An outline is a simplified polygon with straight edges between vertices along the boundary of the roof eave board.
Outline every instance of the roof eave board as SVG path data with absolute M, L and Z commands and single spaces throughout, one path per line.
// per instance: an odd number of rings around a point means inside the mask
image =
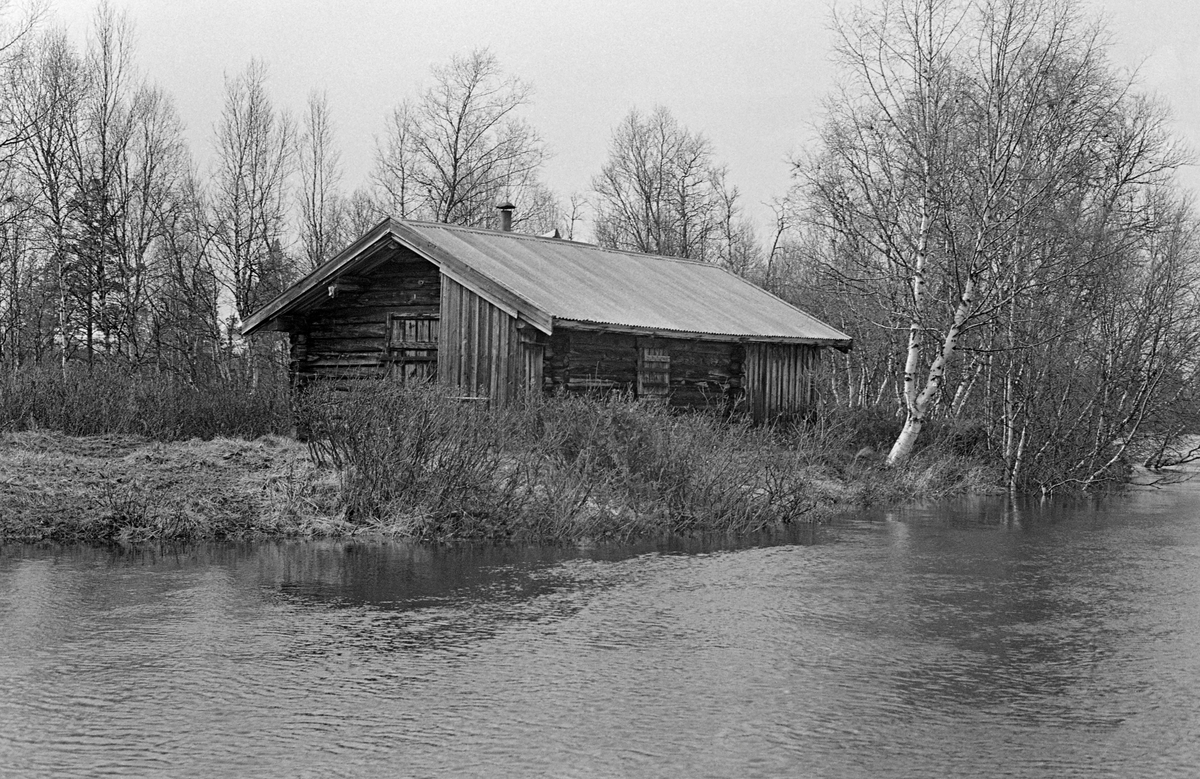
M 729 334 L 679 330 L 576 320 L 554 317 L 554 327 L 595 332 L 623 333 L 654 337 L 723 342 L 768 343 L 791 344 L 834 347 L 840 350 L 849 350 L 852 346 L 852 339 L 828 339 L 773 335 L 743 334 Z

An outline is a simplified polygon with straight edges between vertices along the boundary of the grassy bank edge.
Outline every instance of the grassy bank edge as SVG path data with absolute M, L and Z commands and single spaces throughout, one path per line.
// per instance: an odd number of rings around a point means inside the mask
M 842 512 L 989 490 L 990 476 L 982 465 L 954 455 L 926 452 L 902 469 L 884 469 L 873 454 L 846 455 L 840 465 L 834 458 L 805 472 L 806 498 L 793 515 L 738 528 L 711 525 L 699 519 L 684 523 L 653 506 L 613 506 L 584 501 L 558 523 L 526 527 L 500 521 L 493 532 L 436 522 L 427 507 L 396 507 L 352 517 L 347 493 L 355 488 L 344 470 L 313 462 L 308 446 L 288 437 L 270 435 L 251 440 L 223 438 L 165 442 L 130 435 L 72 436 L 41 430 L 0 433 L 0 542 L 116 543 L 342 537 L 415 538 L 434 541 L 471 540 L 555 543 L 628 542 L 658 536 L 725 533 L 737 536 L 777 530 L 788 524 L 822 522 Z

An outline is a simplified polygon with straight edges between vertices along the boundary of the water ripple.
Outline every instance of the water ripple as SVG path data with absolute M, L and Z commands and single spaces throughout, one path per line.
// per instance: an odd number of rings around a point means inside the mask
M 0 549 L 0 765 L 5 776 L 781 776 L 1191 776 L 1200 759 L 1200 534 L 1195 493 L 1023 519 L 1020 526 L 979 520 L 980 509 L 938 508 L 844 522 L 814 545 L 640 554 L 603 552 L 587 557 L 561 550 L 447 550 L 384 544 L 301 543 L 194 547 L 187 550 Z

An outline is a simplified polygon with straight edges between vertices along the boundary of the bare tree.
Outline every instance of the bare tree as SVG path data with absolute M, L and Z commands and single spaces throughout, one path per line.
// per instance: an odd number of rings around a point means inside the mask
M 67 259 L 62 263 L 63 294 L 70 298 L 79 315 L 77 338 L 82 341 L 89 367 L 99 353 L 136 366 L 144 357 L 146 328 L 167 211 L 178 206 L 180 181 L 189 164 L 182 140 L 182 126 L 169 99 L 160 90 L 145 85 L 133 64 L 132 25 L 104 2 L 97 7 L 86 52 L 79 66 L 78 100 L 69 132 L 64 133 L 65 163 L 65 199 L 62 232 Z M 49 167 L 44 163 L 39 172 L 47 184 L 52 184 Z M 36 156 L 49 162 L 48 146 Z M 48 131 L 54 123 L 45 122 Z
M 45 12 L 45 4 L 38 2 L 29 4 L 14 20 L 17 10 L 6 0 L 0 0 L 0 168 L 7 170 L 11 168 L 18 147 L 28 136 L 33 118 L 19 109 L 20 84 L 32 75 L 30 67 L 35 55 L 31 41 Z
M 613 132 L 607 161 L 592 183 L 596 198 L 596 238 L 601 245 L 619 249 L 697 259 L 715 259 L 714 240 L 719 232 L 723 170 L 714 165 L 710 141 L 679 124 L 666 108 L 658 107 L 647 116 L 633 108 Z
M 1033 221 L 1080 187 L 1122 95 L 1105 72 L 1098 30 L 1081 25 L 1069 0 L 887 0 L 839 21 L 840 55 L 848 76 L 824 130 L 825 155 L 805 170 L 821 221 L 842 238 L 842 258 L 857 264 L 850 276 L 883 284 L 891 298 L 900 284 L 908 289 L 895 311 L 894 324 L 908 327 L 903 373 L 904 428 L 888 457 L 893 464 L 907 458 L 944 385 L 965 333 L 994 317 L 1015 296 L 1029 295 L 1057 275 L 1073 272 L 1064 262 L 1087 263 L 1086 255 L 1045 256 L 1037 273 L 1031 271 L 1025 240 Z
M 342 176 L 340 153 L 336 146 L 336 130 L 329 109 L 327 96 L 323 93 L 313 92 L 309 95 L 299 138 L 298 158 L 300 178 L 300 238 L 308 268 L 315 268 L 339 250 L 350 239 L 345 226 L 347 205 L 338 190 Z
M 218 248 L 246 244 L 217 242 L 216 209 L 209 210 L 182 139 L 182 127 L 171 101 L 161 90 L 146 85 L 134 66 L 131 24 L 105 2 L 97 6 L 86 49 L 80 54 L 59 30 L 32 37 L 28 27 L 21 28 L 24 38 L 12 47 L 0 32 L 0 189 L 0 359 L 10 364 L 56 356 L 64 368 L 83 351 L 89 361 L 113 358 L 133 368 L 152 360 L 161 369 L 190 371 L 193 379 L 213 370 L 219 336 L 217 311 L 234 304 L 234 275 L 217 272 L 231 266 Z M 225 234 L 268 235 L 267 248 L 240 266 L 253 291 L 262 288 L 264 277 L 277 286 L 287 271 L 280 248 L 282 193 L 282 177 L 273 188 L 252 177 L 226 189 L 240 198 L 221 226 L 238 224 Z M 242 129 L 255 126 L 251 76 L 231 104 L 242 110 L 229 125 Z M 263 148 L 247 142 L 239 162 L 263 168 Z M 219 279 L 230 282 L 222 300 Z
M 149 333 L 156 363 L 160 366 L 187 376 L 194 382 L 213 374 L 220 363 L 221 326 L 219 310 L 221 295 L 215 233 L 209 219 L 209 210 L 196 177 L 190 168 L 183 170 L 172 207 L 163 209 L 161 220 L 163 234 L 151 310 Z
M 130 105 L 130 138 L 120 161 L 115 202 L 119 216 L 114 233 L 115 269 L 120 282 L 115 299 L 119 345 L 126 359 L 135 363 L 143 362 L 152 345 L 146 333 L 152 313 L 152 299 L 161 289 L 164 274 L 169 272 L 167 244 L 171 227 L 179 223 L 177 212 L 191 209 L 191 160 L 182 138 L 182 124 L 169 97 L 158 88 L 142 86 L 134 93 Z
M 16 365 L 21 361 L 27 346 L 37 343 L 37 332 L 29 333 L 28 314 L 38 310 L 40 301 L 30 296 L 35 286 L 36 268 L 30 242 L 34 225 L 30 207 L 35 197 L 27 178 L 22 175 L 20 155 L 29 138 L 36 115 L 22 99 L 33 76 L 36 53 L 31 43 L 42 11 L 41 6 L 32 6 L 19 18 L 13 19 L 16 11 L 8 2 L 0 2 L 0 318 L 0 361 Z
M 43 277 L 42 256 L 36 247 L 37 223 L 30 205 L 37 196 L 31 181 L 12 165 L 0 166 L 0 217 L 0 364 L 13 368 L 30 358 L 36 359 L 51 346 L 49 336 L 54 330 L 53 319 L 46 316 L 56 311 L 53 288 Z
M 62 31 L 53 31 L 40 35 L 20 80 L 13 91 L 10 106 L 17 114 L 18 120 L 28 131 L 19 156 L 22 176 L 29 182 L 24 207 L 32 220 L 27 248 L 41 256 L 42 274 L 54 314 L 52 331 L 46 336 L 54 342 L 64 366 L 78 344 L 76 308 L 71 293 L 78 274 L 69 245 L 69 207 L 75 192 L 71 161 L 79 143 L 80 121 L 86 84 L 82 60 L 71 47 Z
M 294 132 L 290 117 L 276 110 L 266 90 L 267 71 L 264 64 L 253 59 L 241 74 L 226 78 L 224 107 L 215 131 L 217 161 L 213 184 L 212 210 L 222 277 L 237 316 L 243 318 L 283 288 L 291 273 L 282 250 L 285 227 L 287 180 L 293 160 Z
M 72 146 L 70 171 L 74 193 L 69 203 L 69 239 L 74 257 L 75 282 L 71 290 L 83 314 L 83 340 L 89 366 L 93 363 L 98 343 L 106 353 L 113 351 L 121 317 L 118 305 L 110 299 L 124 288 L 125 282 L 116 266 L 118 225 L 125 216 L 120 209 L 124 200 L 121 175 L 131 136 L 131 92 L 135 87 L 132 60 L 132 28 L 126 16 L 117 14 L 108 3 L 100 3 L 95 11 L 89 43 L 83 62 L 85 86 L 80 114 L 80 129 Z
M 715 251 L 717 262 L 740 276 L 756 279 L 762 266 L 761 248 L 752 223 L 745 215 L 740 200 L 740 192 L 737 187 L 728 184 L 724 170 L 720 170 L 714 181 L 717 201 Z
M 532 218 L 536 210 L 545 206 L 544 191 L 536 177 L 547 153 L 537 132 L 517 114 L 529 100 L 530 87 L 519 79 L 504 75 L 494 54 L 483 48 L 465 56 L 454 56 L 448 65 L 432 68 L 434 84 L 413 100 L 404 101 L 389 114 L 384 139 L 377 141 L 375 179 L 380 207 L 392 216 L 468 225 L 492 226 L 496 219 L 495 207 L 501 199 L 512 199 L 518 214 Z
M 584 212 L 586 204 L 586 197 L 579 193 L 573 191 L 568 200 L 568 205 L 563 222 L 565 229 L 563 237 L 569 240 L 575 240 L 576 225 L 584 221 Z
M 347 237 L 352 239 L 364 234 L 381 221 L 390 215 L 386 210 L 377 200 L 369 188 L 365 187 L 359 187 L 352 192 L 345 204 L 344 215 Z

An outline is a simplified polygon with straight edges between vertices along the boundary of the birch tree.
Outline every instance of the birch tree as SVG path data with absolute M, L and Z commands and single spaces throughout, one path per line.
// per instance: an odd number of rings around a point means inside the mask
M 178 207 L 181 177 L 190 164 L 182 139 L 182 125 L 169 98 L 159 89 L 147 84 L 134 65 L 133 30 L 129 20 L 104 2 L 97 7 L 82 64 L 81 97 L 77 114 L 77 131 L 70 135 L 68 172 L 71 194 L 67 202 L 67 241 L 71 256 L 70 292 L 81 314 L 81 334 L 89 366 L 99 354 L 135 366 L 146 357 L 149 304 L 159 270 L 158 259 L 169 210 Z
M 834 250 L 843 280 L 854 287 L 882 290 L 882 299 L 897 302 L 887 326 L 904 330 L 902 382 L 903 427 L 887 458 L 891 464 L 906 460 L 942 394 L 965 341 L 1012 306 L 1067 278 L 1086 274 L 1097 257 L 1085 251 L 1056 254 L 1030 252 L 1030 239 L 1046 214 L 1061 213 L 1061 204 L 1083 196 L 1105 165 L 1106 138 L 1120 118 L 1127 88 L 1112 76 L 1105 60 L 1099 28 L 1083 22 L 1071 0 L 884 0 L 838 19 L 839 55 L 845 77 L 822 133 L 822 152 L 800 168 L 815 220 L 840 244 Z
M 214 374 L 220 362 L 221 327 L 220 310 L 222 288 L 216 237 L 200 182 L 189 166 L 181 174 L 174 207 L 163 210 L 162 222 L 163 237 L 153 298 L 150 302 L 151 314 L 149 332 L 157 365 L 199 381 Z
M 44 12 L 44 7 L 37 3 L 20 10 L 6 0 L 0 0 L 0 171 L 11 172 L 19 145 L 28 137 L 32 118 L 19 109 L 19 94 L 21 82 L 32 75 L 29 65 L 33 61 L 35 53 L 31 44 Z
M 133 94 L 130 104 L 130 127 L 128 143 L 119 161 L 115 203 L 119 216 L 114 233 L 115 269 L 120 282 L 115 300 L 114 324 L 119 339 L 118 344 L 125 359 L 138 364 L 147 359 L 154 345 L 148 329 L 153 315 L 153 297 L 161 293 L 165 275 L 169 273 L 167 245 L 172 227 L 179 224 L 178 212 L 191 210 L 191 158 L 183 141 L 183 126 L 169 97 L 157 87 L 143 85 Z
M 30 212 L 33 194 L 28 181 L 22 174 L 20 159 L 22 149 L 28 141 L 36 114 L 24 110 L 22 95 L 34 73 L 35 52 L 31 44 L 41 11 L 34 6 L 23 13 L 9 3 L 0 1 L 0 318 L 0 363 L 18 364 L 27 347 L 37 342 L 37 332 L 29 333 L 27 316 L 42 307 L 42 301 L 31 298 L 37 274 L 32 262 L 30 239 L 34 224 Z

